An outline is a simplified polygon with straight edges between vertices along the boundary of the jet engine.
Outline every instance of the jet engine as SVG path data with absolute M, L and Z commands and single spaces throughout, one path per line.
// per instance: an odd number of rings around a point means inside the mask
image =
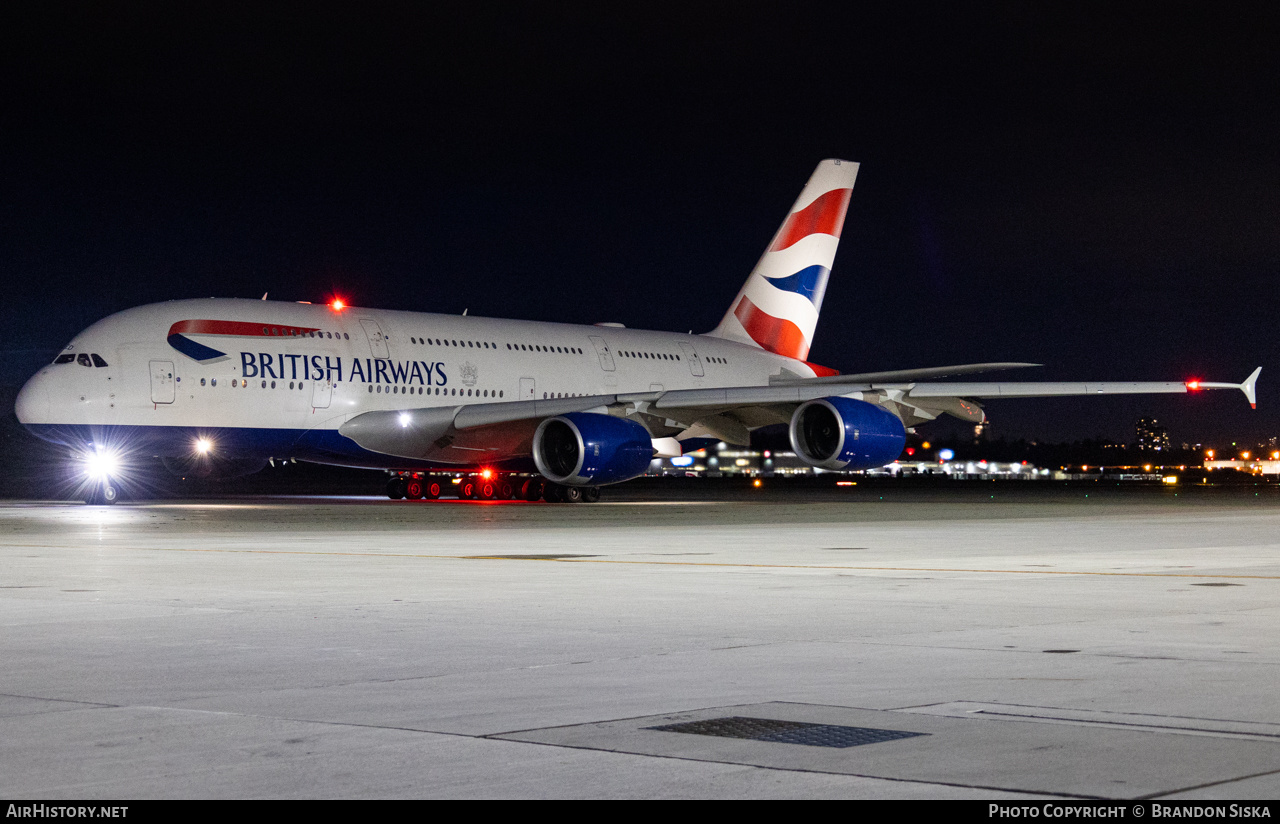
M 533 455 L 536 466 L 542 475 L 557 483 L 573 486 L 591 486 L 621 482 L 645 474 L 654 453 L 651 435 L 642 425 L 630 420 L 597 413 L 575 412 L 547 419 L 540 423 L 533 437 Z
M 792 416 L 789 428 L 790 442 L 797 455 L 805 462 L 815 467 L 832 470 L 858 470 L 882 467 L 898 458 L 905 444 L 905 429 L 901 420 L 881 407 L 863 401 L 839 397 L 830 397 L 808 401 L 798 407 Z

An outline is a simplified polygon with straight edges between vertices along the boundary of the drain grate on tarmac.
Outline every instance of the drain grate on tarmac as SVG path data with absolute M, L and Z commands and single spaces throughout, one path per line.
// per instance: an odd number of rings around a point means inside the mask
M 928 734 L 903 731 L 798 722 L 746 717 L 727 717 L 665 725 L 645 728 L 652 730 L 770 742 L 839 748 L 846 748 L 920 736 Z

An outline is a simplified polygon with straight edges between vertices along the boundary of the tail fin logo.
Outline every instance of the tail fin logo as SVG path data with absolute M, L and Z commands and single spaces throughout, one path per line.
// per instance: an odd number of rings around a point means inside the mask
M 718 327 L 710 335 L 748 343 L 783 356 L 803 360 L 807 358 L 856 179 L 859 164 L 836 160 L 824 160 L 816 169 Z
M 786 249 L 803 239 L 814 234 L 824 234 L 839 238 L 851 196 L 851 188 L 831 190 L 820 196 L 808 206 L 789 216 L 768 251 L 775 252 Z

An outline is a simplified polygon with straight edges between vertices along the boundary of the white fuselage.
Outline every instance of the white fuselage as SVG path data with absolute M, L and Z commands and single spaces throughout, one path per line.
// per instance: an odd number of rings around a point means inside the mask
M 677 333 L 358 308 L 234 299 L 168 301 L 119 312 L 89 327 L 69 342 L 58 362 L 45 367 L 23 387 L 16 406 L 19 419 L 39 435 L 55 440 L 92 440 L 100 431 L 164 434 L 152 454 L 183 453 L 192 437 L 214 432 L 236 455 L 290 457 L 284 448 L 308 433 L 334 447 L 340 425 L 363 412 L 462 406 L 513 401 L 768 384 L 771 375 L 812 376 L 813 370 L 805 363 L 728 340 Z M 360 450 L 332 449 L 334 464 L 386 465 L 378 460 L 362 460 Z M 298 458 L 325 461 L 304 449 Z

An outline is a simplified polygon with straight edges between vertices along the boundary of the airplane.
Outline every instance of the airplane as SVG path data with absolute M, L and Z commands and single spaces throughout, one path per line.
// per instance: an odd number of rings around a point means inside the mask
M 595 501 L 602 487 L 644 475 L 655 458 L 680 456 L 714 443 L 747 444 L 754 429 L 784 423 L 798 459 L 821 470 L 866 470 L 890 464 L 902 454 L 908 429 L 946 415 L 977 424 L 987 419 L 981 402 L 1001 398 L 1184 392 L 1217 388 L 1239 388 L 1256 409 L 1257 368 L 1244 382 L 941 382 L 934 379 L 1031 366 L 1024 363 L 986 363 L 851 374 L 806 361 L 860 164 L 831 158 L 820 162 L 716 329 L 700 335 L 630 329 L 616 323 L 581 325 L 361 308 L 343 304 L 212 298 L 155 303 L 113 314 L 79 333 L 21 389 L 14 406 L 19 421 L 37 437 L 69 448 L 82 464 L 78 494 L 90 503 L 113 504 L 128 488 L 130 462 L 151 455 L 178 473 L 216 466 L 224 474 L 248 473 L 278 459 L 387 470 L 386 494 L 393 499 L 433 499 L 447 493 L 469 498 L 564 502 Z

